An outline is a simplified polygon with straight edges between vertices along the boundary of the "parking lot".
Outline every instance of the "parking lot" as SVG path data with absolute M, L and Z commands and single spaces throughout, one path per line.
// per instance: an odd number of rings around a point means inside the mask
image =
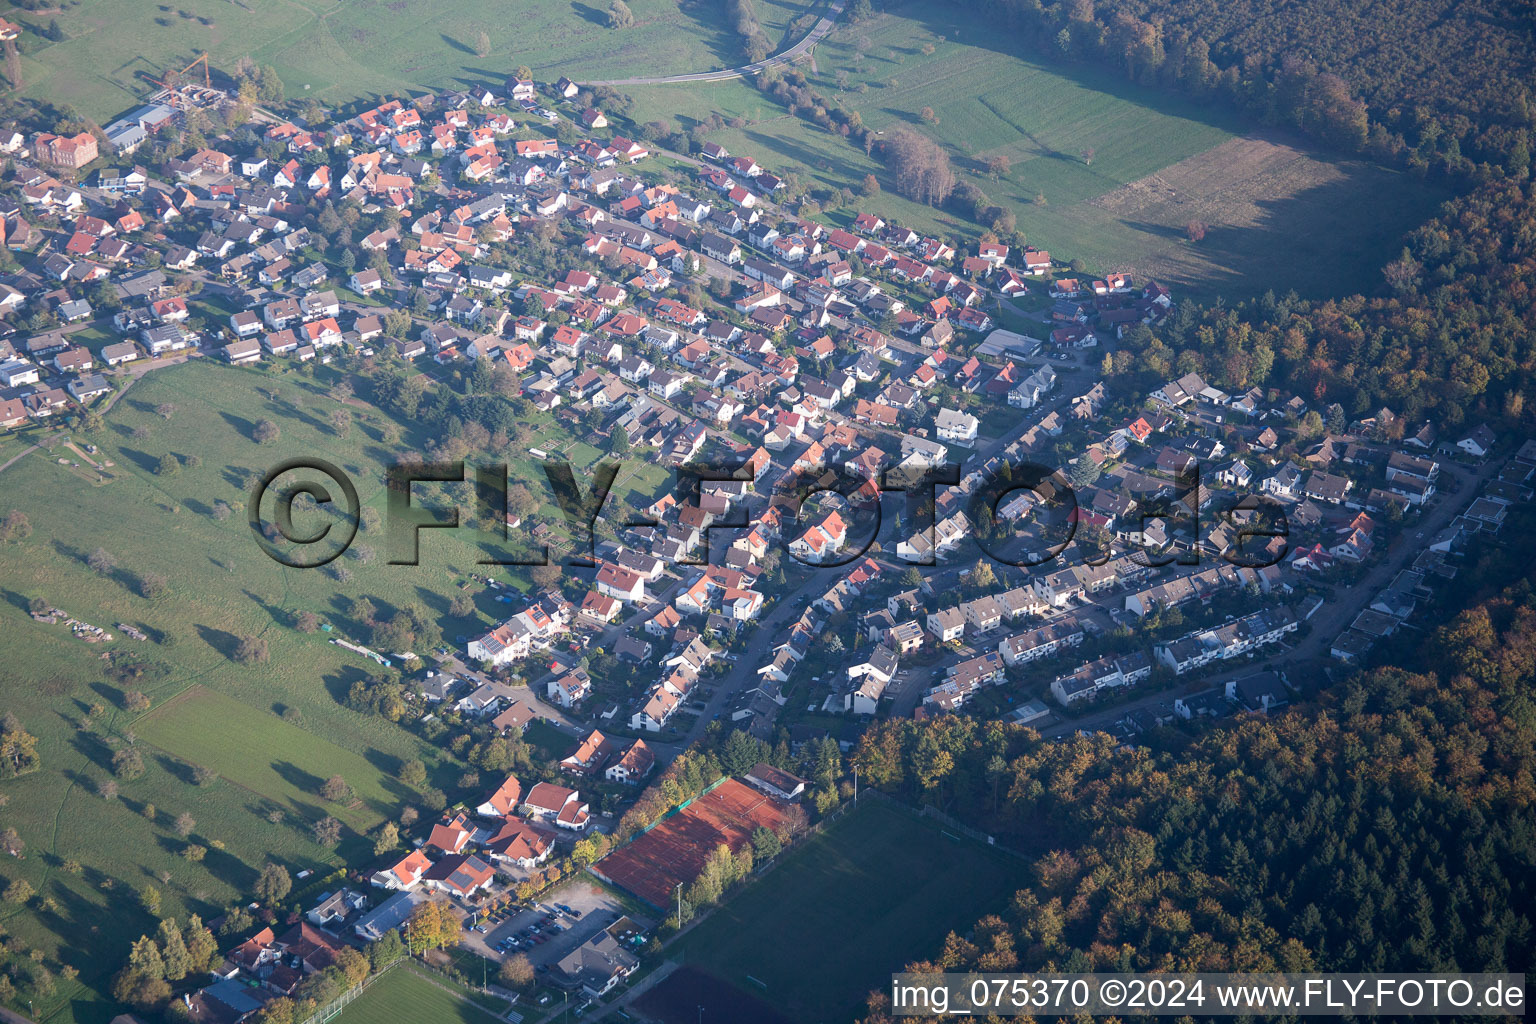
M 465 931 L 464 945 L 493 960 L 499 961 L 519 953 L 524 953 L 537 968 L 552 964 L 624 914 L 624 909 L 614 897 L 593 882 L 578 879 L 564 885 L 533 906 L 491 923 L 485 932 Z

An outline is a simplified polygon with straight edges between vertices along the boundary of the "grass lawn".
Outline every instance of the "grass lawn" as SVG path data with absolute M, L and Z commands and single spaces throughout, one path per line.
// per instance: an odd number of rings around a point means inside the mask
M 134 722 L 131 728 L 145 741 L 189 762 L 213 768 L 225 779 L 309 821 L 330 814 L 361 831 L 373 826 L 414 796 L 400 784 L 391 784 L 381 768 L 365 757 L 281 720 L 268 709 L 259 709 L 225 694 L 195 685 Z M 351 786 L 356 799 L 344 805 L 329 804 L 316 795 L 321 783 L 338 774 Z
M 535 718 L 524 727 L 523 738 L 536 752 L 536 756 L 541 759 L 558 760 L 566 756 L 576 744 L 569 735 L 541 718 Z
M 729 21 L 726 5 L 708 0 L 632 0 L 635 25 L 626 31 L 606 28 L 604 3 L 527 3 L 510 6 L 483 0 L 286 0 L 280 3 L 230 3 L 226 0 L 180 0 L 174 8 L 145 5 L 124 12 L 122 0 L 83 0 L 35 15 L 19 9 L 4 12 L 10 19 L 43 28 L 55 17 L 67 38 L 54 44 L 33 36 L 23 66 L 24 93 L 57 104 L 70 104 L 103 123 L 132 106 L 151 89 L 142 73 L 159 77 L 166 67 L 180 68 L 206 50 L 217 74 L 245 55 L 278 69 L 289 96 L 332 102 L 405 90 L 446 90 L 483 82 L 498 86 L 517 65 L 527 64 L 541 81 L 567 75 L 578 80 L 706 71 L 743 63 L 740 41 Z M 806 0 L 755 0 L 757 17 L 777 49 L 791 34 L 791 24 L 818 6 Z M 475 53 L 481 31 L 491 43 L 486 57 Z
M 967 931 L 975 920 L 1028 881 L 1024 862 L 966 839 L 956 840 L 906 810 L 870 800 L 808 841 L 684 937 L 678 951 L 687 964 L 705 969 L 780 1007 L 795 1021 L 843 1021 L 857 1017 L 868 992 L 888 984 L 889 974 L 915 959 L 937 952 L 948 930 Z
M 334 1018 L 336 1024 L 449 1024 L 494 1024 L 498 1017 L 446 988 L 446 982 L 436 982 L 406 966 L 399 966 L 373 983 Z

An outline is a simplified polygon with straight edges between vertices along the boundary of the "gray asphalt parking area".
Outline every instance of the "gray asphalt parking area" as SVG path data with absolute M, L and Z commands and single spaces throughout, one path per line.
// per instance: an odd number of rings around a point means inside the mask
M 613 896 L 596 884 L 579 878 L 562 886 L 530 907 L 499 923 L 486 933 L 466 933 L 465 943 L 491 959 L 501 960 L 519 953 L 525 954 L 536 967 L 554 963 L 624 914 L 623 906 Z M 579 913 L 580 917 L 558 910 L 561 904 Z M 538 936 L 548 936 L 539 942 L 531 930 L 535 926 L 541 927 Z M 518 945 L 502 945 L 510 938 L 518 938 Z

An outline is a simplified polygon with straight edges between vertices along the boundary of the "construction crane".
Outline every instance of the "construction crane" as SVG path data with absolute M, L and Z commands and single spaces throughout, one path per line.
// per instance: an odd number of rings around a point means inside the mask
M 170 84 L 173 76 L 178 85 L 183 78 L 200 64 L 203 66 L 205 77 L 205 87 L 211 88 L 211 77 L 208 61 L 208 56 L 206 51 L 194 61 L 179 71 L 166 73 L 166 80 L 158 79 L 146 72 L 141 72 L 147 80 L 170 92 L 171 103 L 174 108 L 180 101 L 177 86 Z

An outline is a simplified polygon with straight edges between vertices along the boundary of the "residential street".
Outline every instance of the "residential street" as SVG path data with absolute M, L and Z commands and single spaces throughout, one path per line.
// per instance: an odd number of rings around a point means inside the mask
M 830 587 L 835 576 L 813 572 L 806 581 L 780 598 L 776 606 L 757 626 L 746 649 L 741 653 L 728 674 L 714 682 L 715 691 L 680 746 L 687 747 L 702 737 L 710 722 L 727 708 L 736 695 L 757 684 L 757 669 L 767 662 L 767 653 L 785 637 L 781 629 L 801 616 L 810 600 Z

